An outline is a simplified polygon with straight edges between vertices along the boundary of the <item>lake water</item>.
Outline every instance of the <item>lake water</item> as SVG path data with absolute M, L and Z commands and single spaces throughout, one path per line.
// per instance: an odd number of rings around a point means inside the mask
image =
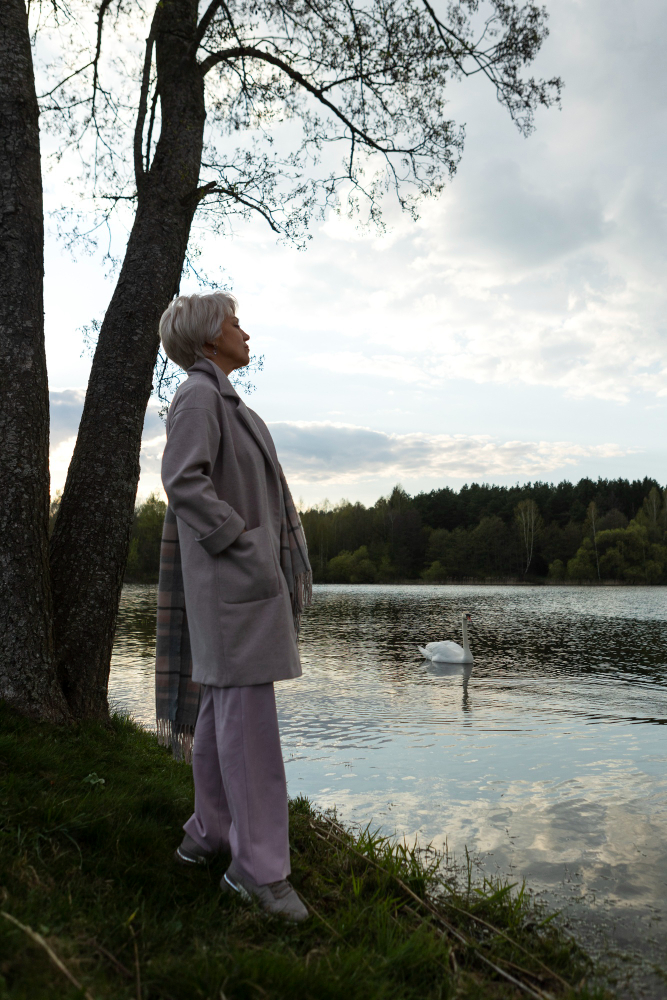
M 276 686 L 283 746 L 290 795 L 305 794 L 322 807 L 336 806 L 341 819 L 442 846 L 461 859 L 467 846 L 483 873 L 521 880 L 564 913 L 574 930 L 616 966 L 624 995 L 667 996 L 667 981 L 651 973 L 654 964 L 667 968 L 667 589 L 461 586 L 368 586 L 315 586 L 313 607 L 304 616 L 301 644 L 304 677 Z M 110 699 L 149 727 L 154 725 L 153 669 L 156 587 L 127 586 L 124 591 L 110 682 Z M 476 661 L 468 679 L 459 668 L 431 665 L 417 652 L 417 644 L 450 638 L 460 641 L 460 612 L 473 614 L 470 642 Z

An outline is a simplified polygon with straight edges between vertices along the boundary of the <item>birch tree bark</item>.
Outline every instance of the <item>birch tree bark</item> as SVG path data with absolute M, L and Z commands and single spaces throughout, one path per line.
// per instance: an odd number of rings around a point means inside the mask
M 535 538 L 541 526 L 541 520 L 538 507 L 534 500 L 527 499 L 520 502 L 515 509 L 515 516 L 522 545 L 525 562 L 523 573 L 524 577 L 529 570 L 533 557 Z
M 3 279 L 0 300 L 0 480 L 2 492 L 0 507 L 0 697 L 23 713 L 60 722 L 67 718 L 68 712 L 54 666 L 48 558 L 49 474 L 48 470 L 49 414 L 43 314 L 43 255 L 44 241 L 38 105 L 36 97 L 25 0 L 3 0 L 0 22 L 0 273 Z

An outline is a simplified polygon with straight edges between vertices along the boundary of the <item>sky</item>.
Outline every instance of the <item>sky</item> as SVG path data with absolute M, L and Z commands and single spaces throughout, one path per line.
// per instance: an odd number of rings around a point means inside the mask
M 648 475 L 666 484 L 667 336 L 665 270 L 667 251 L 667 75 L 663 69 L 667 8 L 662 0 L 547 0 L 551 32 L 532 70 L 538 76 L 561 75 L 565 84 L 561 109 L 538 110 L 534 134 L 522 138 L 486 82 L 478 78 L 452 87 L 448 114 L 466 127 L 466 146 L 456 175 L 438 199 L 425 203 L 417 223 L 388 204 L 386 234 L 361 233 L 350 220 L 333 215 L 314 226 L 307 250 L 280 245 L 262 222 L 238 223 L 233 238 L 194 231 L 202 268 L 229 286 L 240 302 L 239 317 L 264 365 L 246 402 L 268 422 L 293 493 L 306 505 L 344 499 L 370 504 L 399 482 L 411 493 L 475 481 L 496 483 Z M 76 434 L 90 365 L 81 327 L 102 316 L 114 285 L 98 255 L 71 258 L 51 230 L 47 238 L 45 293 L 47 351 L 52 407 L 51 491 L 63 485 Z M 151 403 L 145 423 L 139 498 L 161 488 L 159 470 L 165 428 Z M 46 178 L 46 204 L 55 204 L 60 196 L 57 174 Z M 201 290 L 190 275 L 183 280 L 181 292 Z

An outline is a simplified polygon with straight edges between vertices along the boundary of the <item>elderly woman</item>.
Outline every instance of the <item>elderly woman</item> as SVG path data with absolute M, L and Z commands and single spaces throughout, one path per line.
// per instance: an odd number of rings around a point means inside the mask
M 303 534 L 267 425 L 240 398 L 227 376 L 249 363 L 248 335 L 241 329 L 233 296 L 220 293 L 176 297 L 160 319 L 160 334 L 165 353 L 189 375 L 175 393 L 167 418 L 167 439 L 162 462 L 162 479 L 169 503 L 162 546 L 158 622 L 158 716 L 174 731 L 187 729 L 187 704 L 195 706 L 193 765 L 196 804 L 175 859 L 185 865 L 205 864 L 217 853 L 231 851 L 232 859 L 220 887 L 257 900 L 264 910 L 297 922 L 307 917 L 307 911 L 287 879 L 290 872 L 287 795 L 273 683 L 302 674 L 295 635 L 300 611 L 308 597 L 311 577 Z M 178 660 L 176 680 L 160 712 L 160 674 L 168 676 Z

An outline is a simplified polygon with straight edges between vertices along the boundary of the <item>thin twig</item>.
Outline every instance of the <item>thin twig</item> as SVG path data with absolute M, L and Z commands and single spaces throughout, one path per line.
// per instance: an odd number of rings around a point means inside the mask
M 560 982 L 567 988 L 572 989 L 572 986 L 568 982 L 537 958 L 527 949 L 501 929 L 480 917 L 446 899 L 444 901 L 445 905 L 461 913 L 490 930 L 505 938 L 508 942 L 515 946 L 525 954 L 531 957 L 548 973 Z
M 89 991 L 83 987 L 55 953 L 41 935 L 28 926 L 23 924 L 6 911 L 2 910 L 0 914 L 2 916 L 20 929 L 42 948 L 43 948 L 54 965 L 62 972 L 75 988 L 83 992 L 86 1000 L 94 1000 Z
M 106 948 L 95 940 L 91 939 L 88 943 L 91 948 L 92 948 L 108 959 L 114 966 L 117 970 L 127 978 L 131 979 L 135 978 L 135 974 L 130 970 Z
M 136 978 L 136 1000 L 142 1000 L 140 967 L 137 941 L 135 932 L 133 927 L 130 924 L 129 927 L 133 941 L 135 962 Z
M 43 94 L 37 95 L 37 100 L 42 100 L 52 95 L 67 82 L 75 76 L 83 72 L 94 64 L 92 60 L 73 72 L 62 80 L 51 90 Z
M 296 890 L 297 894 L 304 904 L 325 926 L 336 938 L 343 939 L 339 932 L 334 929 L 333 927 L 303 895 L 302 893 Z
M 544 971 L 557 980 L 564 986 L 569 989 L 574 988 L 569 983 L 517 941 L 500 928 L 467 910 L 445 899 L 444 902 L 446 906 L 459 912 L 497 934 L 505 938 L 508 942 L 533 959 L 541 966 Z M 327 817 L 324 818 L 343 833 L 344 829 Z
M 138 189 L 146 172 L 143 162 L 142 146 L 144 125 L 147 111 L 147 100 L 150 81 L 153 52 L 163 9 L 163 4 L 158 4 L 153 17 L 145 48 L 144 62 L 137 115 L 135 126 L 133 149 L 135 179 Z M 147 149 L 146 159 L 147 163 L 150 150 Z M 152 122 L 150 131 L 152 135 Z
M 508 972 L 499 967 L 481 951 L 479 944 L 462 933 L 445 919 L 432 904 L 418 896 L 397 876 L 388 872 L 372 859 L 358 851 L 349 844 L 332 834 L 347 849 L 380 871 L 390 875 L 405 893 L 411 896 L 417 903 L 431 914 L 446 928 L 449 933 L 467 947 L 473 950 L 480 960 L 490 967 L 503 978 L 538 1000 L 552 1000 L 551 995 L 542 990 L 538 991 L 529 985 L 517 979 Z M 345 834 L 344 829 L 327 817 L 323 817 L 324 820 Z

